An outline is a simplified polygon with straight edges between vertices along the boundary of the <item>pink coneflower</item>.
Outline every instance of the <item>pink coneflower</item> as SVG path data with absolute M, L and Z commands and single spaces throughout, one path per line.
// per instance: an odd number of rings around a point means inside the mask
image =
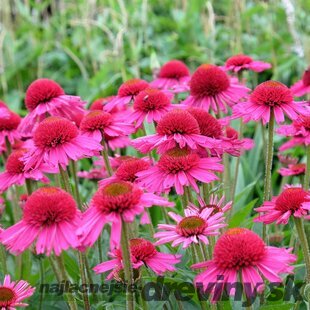
M 28 197 L 23 209 L 23 216 L 22 220 L 5 230 L 0 235 L 0 242 L 6 246 L 9 251 L 17 255 L 23 252 L 28 248 L 36 241 L 36 253 L 50 255 L 52 251 L 57 255 L 71 247 L 75 248 L 79 245 L 75 231 L 80 225 L 80 214 L 73 197 L 66 192 L 59 188 L 53 187 L 44 187 L 35 191 L 32 195 Z
M 283 167 L 279 169 L 279 174 L 282 176 L 286 176 L 301 175 L 305 174 L 306 168 L 306 164 L 300 163 L 298 164 L 292 164 L 288 165 L 288 168 Z
M 5 172 L 0 173 L 0 192 L 3 192 L 13 185 L 21 185 L 25 184 L 26 179 L 29 179 L 39 181 L 46 183 L 49 181 L 47 177 L 44 176 L 41 169 L 30 169 L 26 170 L 24 161 L 23 163 L 23 158 L 28 151 L 25 149 L 18 149 L 20 150 L 13 151 L 7 159 L 5 167 Z
M 177 225 L 165 224 L 159 224 L 158 227 L 159 229 L 164 230 L 154 234 L 154 238 L 158 239 L 154 245 L 159 245 L 168 243 L 172 242 L 172 246 L 174 247 L 182 244 L 182 248 L 186 248 L 193 243 L 197 244 L 201 242 L 207 245 L 209 244 L 208 236 L 213 236 L 219 234 L 219 229 L 226 226 L 222 212 L 217 213 L 213 208 L 205 208 L 197 215 L 193 215 L 193 211 L 186 209 L 185 212 L 185 218 L 173 212 L 169 212 L 168 214 L 171 218 L 177 222 Z
M 204 201 L 199 195 L 197 198 L 200 207 L 198 207 L 192 203 L 189 203 L 189 205 L 187 208 L 187 215 L 194 215 L 199 216 L 200 213 L 205 209 L 213 209 L 213 214 L 221 212 L 221 213 L 225 213 L 232 208 L 232 201 L 225 203 L 225 196 L 222 196 L 219 200 L 216 195 L 211 194 L 209 200 L 209 202 Z
M 187 111 L 179 109 L 175 109 L 165 114 L 160 120 L 156 128 L 156 134 L 138 138 L 132 141 L 133 146 L 143 153 L 147 153 L 156 148 L 160 154 L 178 146 L 182 148 L 188 147 L 192 149 L 197 149 L 198 146 L 205 147 L 213 147 L 213 140 L 203 136 L 201 134 L 197 120 Z
M 270 121 L 271 109 L 274 113 L 276 122 L 280 123 L 285 121 L 284 112 L 289 118 L 294 120 L 298 118 L 298 113 L 303 114 L 308 113 L 303 102 L 294 102 L 292 93 L 290 89 L 282 83 L 275 81 L 267 81 L 260 84 L 255 88 L 247 102 L 240 103 L 234 107 L 233 117 L 242 117 L 245 122 L 252 120 L 257 121 L 262 120 L 264 125 Z
M 250 56 L 241 54 L 237 55 L 235 55 L 227 59 L 224 67 L 222 67 L 226 70 L 229 70 L 234 72 L 238 72 L 244 70 L 249 70 L 257 72 L 261 72 L 271 68 L 271 64 L 265 62 L 253 60 Z
M 150 269 L 157 274 L 160 275 L 168 271 L 172 272 L 176 270 L 174 265 L 180 262 L 181 255 L 175 255 L 166 253 L 158 252 L 153 244 L 149 241 L 145 239 L 140 238 L 130 239 L 130 249 L 132 265 L 133 269 L 138 269 L 143 266 L 145 266 Z M 109 256 L 113 258 L 112 260 L 102 263 L 96 266 L 94 270 L 97 274 L 112 270 L 112 272 L 107 276 L 107 280 L 111 279 L 123 268 L 122 255 L 121 250 L 117 249 L 109 253 Z
M 108 175 L 106 171 L 101 168 L 95 168 L 88 171 L 79 171 L 77 174 L 78 177 L 81 178 L 89 179 L 94 180 L 99 180 L 107 177 Z
M 20 135 L 18 131 L 18 127 L 21 121 L 21 119 L 19 115 L 11 111 L 4 107 L 2 112 L 0 114 L 0 145 L 6 144 L 5 143 L 6 138 L 11 144 L 13 144 L 15 140 L 20 138 Z
M 294 122 L 290 125 L 284 125 L 279 127 L 276 131 L 278 134 L 283 135 L 287 137 L 291 137 L 293 138 L 286 142 L 281 146 L 279 148 L 279 150 L 282 151 L 292 148 L 299 145 L 303 145 L 307 146 L 310 145 L 310 116 L 299 116 L 299 118 L 293 121 Z
M 29 114 L 23 119 L 19 128 L 23 135 L 30 136 L 34 126 L 37 121 L 41 121 L 48 116 L 59 116 L 74 120 L 77 114 L 84 114 L 84 106 L 86 102 L 83 101 L 77 96 L 66 95 L 64 91 L 59 84 L 52 80 L 44 78 L 42 79 L 38 79 L 31 83 L 26 92 L 25 99 L 25 104 L 29 112 Z
M 33 295 L 35 291 L 35 288 L 31 287 L 29 283 L 23 280 L 17 281 L 11 281 L 10 275 L 5 275 L 4 280 L 2 285 L 0 282 L 0 310 L 14 310 L 18 307 L 27 307 L 28 305 L 27 303 L 23 302 L 25 299 Z
M 104 110 L 105 105 L 112 100 L 115 99 L 115 96 L 110 96 L 106 97 L 97 99 L 93 102 L 89 108 L 90 111 L 94 111 L 97 110 L 101 111 Z
M 207 269 L 195 277 L 195 284 L 198 286 L 202 285 L 205 290 L 213 295 L 212 301 L 217 301 L 221 299 L 221 295 L 225 291 L 233 297 L 236 293 L 237 288 L 234 284 L 240 283 L 239 276 L 243 286 L 243 290 L 248 298 L 253 298 L 257 293 L 262 293 L 264 289 L 264 278 L 274 283 L 281 283 L 282 281 L 280 274 L 293 273 L 293 268 L 290 264 L 296 262 L 296 256 L 291 253 L 292 249 L 277 248 L 265 245 L 264 241 L 260 237 L 250 230 L 242 228 L 234 228 L 229 230 L 219 238 L 215 246 L 213 254 L 213 259 L 193 265 L 192 268 L 197 269 L 205 268 Z
M 188 91 L 188 84 L 190 80 L 190 72 L 188 68 L 182 61 L 176 60 L 171 60 L 164 64 L 161 68 L 156 79 L 149 84 L 155 88 L 169 90 L 174 90 L 175 92 L 179 92 Z
M 141 126 L 145 119 L 149 123 L 154 122 L 158 122 L 162 117 L 164 115 L 173 107 L 170 101 L 171 98 L 163 92 L 159 90 L 151 88 L 147 88 L 139 93 L 134 100 L 133 110 L 126 119 L 130 122 L 135 122 L 136 129 Z
M 146 81 L 139 79 L 135 78 L 127 81 L 122 84 L 118 90 L 118 93 L 116 97 L 105 105 L 105 110 L 108 112 L 116 108 L 123 109 L 143 90 L 149 87 L 149 85 Z
M 85 157 L 90 157 L 103 148 L 99 142 L 79 134 L 78 128 L 69 120 L 59 117 L 49 117 L 40 123 L 34 132 L 33 139 L 34 143 L 34 147 L 25 155 L 24 159 L 26 163 L 25 169 L 37 168 L 43 163 L 53 168 L 60 166 L 65 170 L 68 165 L 70 159 L 75 161 Z
M 212 155 L 221 155 L 225 152 L 230 154 L 234 156 L 240 156 L 242 150 L 249 149 L 253 147 L 252 139 L 245 139 L 239 140 L 237 131 L 230 127 L 226 127 L 225 131 L 219 120 L 218 120 L 202 108 L 189 108 L 187 111 L 194 116 L 198 123 L 200 130 L 202 136 L 208 137 L 209 142 L 215 146 L 210 150 Z
M 111 114 L 107 112 L 96 110 L 98 111 L 92 111 L 85 115 L 80 125 L 80 129 L 83 135 L 92 139 L 96 141 L 101 142 L 101 141 L 105 134 L 111 137 L 115 137 L 124 136 L 128 135 L 134 131 L 134 129 L 132 125 L 128 123 L 124 122 L 124 120 L 116 117 L 116 116 Z
M 278 158 L 280 162 L 284 165 L 291 165 L 289 164 L 293 165 L 298 163 L 298 158 L 295 158 L 288 155 L 278 154 Z
M 273 197 L 271 201 L 265 201 L 261 207 L 254 209 L 261 214 L 253 221 L 258 222 L 262 222 L 268 224 L 275 222 L 277 224 L 287 224 L 291 215 L 298 218 L 302 217 L 309 220 L 310 218 L 310 192 L 305 190 L 300 187 L 292 187 L 286 186 L 282 192 L 279 196 Z
M 190 95 L 183 103 L 190 106 L 204 108 L 207 112 L 211 108 L 216 114 L 220 110 L 227 114 L 227 105 L 232 106 L 238 102 L 243 98 L 247 97 L 247 94 L 250 90 L 244 86 L 236 83 L 232 80 L 229 77 L 222 69 L 214 65 L 206 64 L 202 64 L 194 73 L 190 82 Z
M 299 97 L 307 94 L 310 93 L 310 68 L 308 68 L 304 73 L 302 79 L 297 82 L 292 86 L 291 85 L 291 89 L 293 96 Z
M 89 247 L 93 245 L 97 239 L 106 223 L 112 222 L 111 243 L 112 248 L 119 245 L 122 224 L 122 219 L 127 222 L 132 222 L 137 214 L 141 214 L 144 210 L 145 207 L 151 207 L 152 205 L 169 206 L 175 205 L 166 199 L 150 193 L 144 193 L 142 189 L 135 184 L 123 181 L 111 181 L 110 183 L 100 187 L 93 197 L 90 203 L 90 206 L 83 215 L 83 223 L 77 231 L 77 233 L 83 246 Z
M 181 148 L 175 148 L 168 151 L 161 156 L 157 164 L 149 169 L 137 173 L 139 184 L 151 191 L 158 192 L 168 192 L 173 187 L 175 187 L 177 194 L 184 194 L 184 186 L 190 186 L 197 192 L 199 192 L 199 188 L 196 182 L 200 181 L 205 183 L 209 183 L 219 179 L 212 171 L 223 171 L 223 165 L 220 164 L 220 159 L 215 157 L 202 158 L 196 153 L 187 148 L 179 149 Z

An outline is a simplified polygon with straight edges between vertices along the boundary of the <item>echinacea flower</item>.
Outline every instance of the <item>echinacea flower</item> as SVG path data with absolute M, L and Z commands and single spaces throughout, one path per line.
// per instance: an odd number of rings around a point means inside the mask
M 198 207 L 192 203 L 189 203 L 189 205 L 187 209 L 189 213 L 188 214 L 199 216 L 200 213 L 205 209 L 213 209 L 213 213 L 225 213 L 232 208 L 232 201 L 225 203 L 225 196 L 222 196 L 219 200 L 216 195 L 211 194 L 208 202 L 204 201 L 199 195 L 197 198 L 199 205 L 199 207 Z
M 0 310 L 16 310 L 16 307 L 26 307 L 29 305 L 23 301 L 28 298 L 34 294 L 36 288 L 31 287 L 29 283 L 23 280 L 15 281 L 11 281 L 10 275 L 5 275 L 2 285 L 0 282 Z
M 134 99 L 133 110 L 126 118 L 128 122 L 135 122 L 135 127 L 137 128 L 141 126 L 145 119 L 149 123 L 154 122 L 158 122 L 162 117 L 164 115 L 173 107 L 170 101 L 171 97 L 163 92 L 159 90 L 152 88 L 147 88 L 139 93 Z
M 63 250 L 67 250 L 70 247 L 77 248 L 79 244 L 76 235 L 76 230 L 80 225 L 80 214 L 75 201 L 72 196 L 60 188 L 54 187 L 42 187 L 35 191 L 28 197 L 23 209 L 23 217 L 19 222 L 0 233 L 0 241 L 13 254 L 18 255 L 23 252 L 34 243 L 36 244 L 36 253 L 50 255 L 52 251 L 58 256 Z
M 296 256 L 291 253 L 292 249 L 278 248 L 266 245 L 262 239 L 256 233 L 244 228 L 232 228 L 225 232 L 218 240 L 214 248 L 213 256 L 212 260 L 195 264 L 191 267 L 195 269 L 202 269 L 206 268 L 206 270 L 196 276 L 195 281 L 196 286 L 204 289 L 204 293 L 212 294 L 212 302 L 220 300 L 223 292 L 225 291 L 231 296 L 241 293 L 236 291 L 241 288 L 236 284 L 241 284 L 243 291 L 246 295 L 250 299 L 256 296 L 257 293 L 262 293 L 265 285 L 264 283 L 265 279 L 273 283 L 282 283 L 282 279 L 280 275 L 293 272 L 293 267 L 289 265 L 296 261 Z
M 113 176 L 109 178 L 101 180 L 99 183 L 100 186 L 102 186 L 113 180 L 125 181 L 134 183 L 137 179 L 138 178 L 136 174 L 141 171 L 142 171 L 146 170 L 150 168 L 150 160 L 147 158 L 131 158 L 122 162 L 118 168 L 116 170 Z
M 201 134 L 197 120 L 187 111 L 179 109 L 175 109 L 166 113 L 159 121 L 156 127 L 156 134 L 138 138 L 132 141 L 133 146 L 143 153 L 147 153 L 156 148 L 158 153 L 162 153 L 177 146 L 181 148 L 188 147 L 192 149 L 197 149 L 198 146 L 205 147 L 214 147 L 214 141 L 203 136 Z M 215 141 L 217 146 L 218 141 Z
M 251 139 L 246 139 L 238 140 L 238 132 L 232 128 L 227 126 L 225 131 L 219 120 L 214 117 L 205 110 L 201 108 L 189 108 L 187 111 L 197 120 L 199 127 L 201 135 L 207 137 L 209 142 L 215 146 L 209 149 L 212 155 L 221 155 L 225 152 L 231 155 L 236 156 L 240 156 L 242 150 L 250 149 L 253 147 L 253 143 Z
M 219 67 L 209 64 L 202 64 L 194 73 L 190 81 L 190 96 L 182 102 L 188 106 L 204 108 L 208 112 L 210 108 L 217 114 L 220 110 L 227 114 L 227 105 L 231 107 L 237 103 L 243 98 L 246 98 L 248 93 L 251 90 L 229 78 L 229 76 Z
M 293 101 L 293 96 L 291 91 L 288 87 L 281 83 L 276 81 L 267 81 L 258 85 L 251 94 L 247 102 L 242 102 L 235 106 L 233 110 L 233 117 L 237 118 L 242 117 L 245 123 L 251 120 L 257 121 L 262 120 L 264 125 L 270 121 L 271 110 L 274 112 L 276 123 L 281 123 L 285 121 L 284 114 L 293 120 L 297 119 L 299 114 L 306 114 L 307 112 L 303 102 L 297 102 Z
M 291 89 L 293 96 L 299 97 L 307 94 L 310 93 L 310 66 L 308 69 L 304 71 L 302 78 L 302 79 L 297 82 L 293 85 L 292 84 Z
M 306 168 L 306 164 L 302 163 L 298 163 L 300 164 L 289 164 L 287 168 L 283 167 L 279 169 L 279 174 L 282 176 L 286 176 L 301 175 L 305 174 Z
M 25 155 L 24 160 L 26 164 L 25 169 L 37 168 L 42 164 L 46 164 L 52 168 L 56 168 L 60 165 L 64 170 L 68 165 L 70 159 L 74 161 L 86 157 L 90 157 L 94 155 L 103 148 L 100 143 L 94 140 L 80 134 L 78 128 L 70 121 L 61 117 L 48 117 L 38 125 L 33 135 L 34 147 L 30 149 L 28 153 Z
M 25 169 L 25 163 L 23 162 L 23 158 L 28 151 L 25 149 L 19 149 L 12 152 L 7 159 L 5 166 L 5 171 L 2 173 L 0 173 L 0 192 L 3 192 L 13 185 L 24 185 L 26 180 L 33 180 L 40 181 L 46 183 L 50 180 L 42 174 L 42 167 L 38 167 L 38 169 Z
M 101 168 L 96 168 L 86 171 L 79 171 L 77 174 L 78 177 L 81 178 L 89 179 L 94 180 L 99 180 L 107 177 L 108 175 L 106 171 Z
M 109 112 L 115 108 L 122 109 L 126 108 L 127 105 L 143 90 L 149 87 L 149 84 L 145 81 L 141 79 L 134 78 L 129 80 L 125 82 L 119 87 L 118 92 L 116 97 L 110 101 L 105 105 L 105 111 Z
M 200 181 L 205 183 L 209 183 L 219 179 L 213 172 L 215 171 L 219 172 L 223 171 L 223 166 L 220 162 L 220 159 L 216 157 L 210 157 L 202 158 L 196 153 L 187 148 L 179 149 L 181 148 L 174 148 L 163 154 L 156 165 L 148 169 L 137 173 L 138 178 L 137 182 L 147 189 L 154 192 L 169 192 L 172 187 L 175 187 L 177 194 L 184 194 L 184 186 L 190 186 L 197 192 L 199 192 L 199 188 L 196 182 Z
M 298 158 L 295 158 L 288 155 L 278 154 L 278 158 L 281 164 L 282 163 L 284 165 L 288 165 L 292 164 L 293 165 L 298 163 Z
M 175 92 L 179 92 L 188 91 L 189 87 L 188 88 L 188 83 L 190 80 L 190 72 L 188 68 L 182 61 L 176 60 L 172 60 L 165 63 L 160 69 L 158 75 L 155 80 L 150 83 L 150 86 L 160 89 L 168 90 L 172 90 Z
M 77 114 L 84 114 L 84 106 L 87 102 L 82 101 L 80 97 L 76 96 L 66 95 L 61 86 L 53 80 L 42 78 L 43 79 L 38 79 L 31 83 L 26 92 L 25 99 L 25 105 L 29 112 L 29 113 L 22 121 L 19 129 L 24 136 L 31 136 L 33 128 L 38 121 L 40 122 L 48 116 L 57 116 L 64 117 L 71 120 L 75 119 Z
M 136 215 L 143 213 L 145 207 L 150 207 L 153 205 L 165 206 L 170 207 L 174 205 L 166 199 L 150 193 L 146 193 L 139 187 L 135 184 L 123 181 L 111 181 L 110 183 L 100 187 L 94 195 L 90 203 L 90 207 L 84 212 L 82 226 L 76 231 L 82 245 L 86 247 L 92 246 L 99 236 L 103 228 L 106 223 L 112 223 L 111 240 L 111 248 L 119 245 L 121 233 L 122 221 L 128 222 L 132 222 Z
M 292 148 L 299 145 L 303 145 L 307 146 L 310 145 L 310 116 L 305 115 L 301 115 L 296 120 L 295 119 L 291 125 L 283 125 L 279 127 L 276 131 L 279 135 L 282 135 L 288 137 L 293 137 L 278 148 L 280 149 L 278 150 L 283 151 Z
M 259 217 L 254 219 L 255 222 L 262 222 L 268 224 L 275 222 L 277 224 L 287 224 L 291 215 L 298 218 L 302 217 L 309 220 L 310 218 L 310 192 L 305 190 L 301 187 L 285 186 L 285 187 L 281 194 L 278 196 L 273 197 L 271 201 L 265 201 L 262 206 L 254 210 L 260 213 Z
M 105 134 L 111 137 L 115 137 L 124 136 L 128 135 L 134 131 L 133 127 L 130 123 L 126 123 L 123 118 L 121 119 L 107 112 L 101 111 L 95 110 L 97 111 L 92 111 L 85 115 L 81 122 L 80 127 L 81 133 L 87 137 L 96 141 L 99 142 L 103 139 Z
M 172 246 L 174 247 L 182 244 L 182 248 L 186 248 L 193 243 L 199 244 L 199 242 L 203 243 L 207 245 L 209 244 L 208 236 L 213 236 L 219 234 L 219 229 L 225 227 L 224 218 L 222 212 L 213 212 L 216 211 L 212 208 L 205 208 L 198 214 L 193 213 L 191 209 L 184 209 L 185 216 L 183 217 L 173 212 L 169 212 L 168 214 L 173 220 L 177 222 L 177 225 L 167 224 L 158 224 L 158 229 L 163 230 L 154 234 L 154 238 L 158 239 L 154 245 L 159 245 L 168 243 L 172 242 Z
M 97 99 L 90 105 L 89 110 L 92 111 L 98 110 L 100 111 L 104 110 L 105 105 L 112 100 L 115 99 L 115 96 L 107 96 L 109 97 L 99 98 Z
M 21 121 L 21 119 L 19 115 L 11 111 L 4 107 L 2 112 L 0 114 L 0 145 L 4 145 L 6 140 L 10 142 L 10 144 L 14 144 L 15 140 L 20 138 L 20 133 L 19 135 L 18 127 Z
M 168 271 L 172 272 L 176 270 L 174 265 L 180 262 L 181 255 L 176 255 L 165 253 L 160 252 L 156 250 L 155 246 L 149 241 L 145 239 L 140 238 L 130 239 L 130 250 L 132 265 L 133 269 L 138 269 L 143 266 L 151 269 L 155 274 L 161 275 Z M 107 280 L 113 279 L 112 278 L 123 269 L 123 262 L 122 253 L 120 249 L 115 249 L 108 253 L 111 258 L 114 259 L 102 263 L 93 268 L 97 274 L 112 270 L 112 272 L 107 276 Z
M 242 54 L 238 54 L 231 57 L 227 59 L 224 67 L 223 68 L 230 71 L 237 72 L 244 70 L 250 70 L 256 72 L 261 72 L 270 68 L 271 68 L 271 64 L 261 61 L 257 61 L 253 60 L 250 56 Z

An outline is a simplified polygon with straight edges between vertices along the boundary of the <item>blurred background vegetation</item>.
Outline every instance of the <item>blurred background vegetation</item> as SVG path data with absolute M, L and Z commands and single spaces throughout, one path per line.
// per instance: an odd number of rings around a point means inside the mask
M 310 62 L 310 14 L 310 0 L 273 0 L 269 1 L 241 0 L 215 0 L 211 1 L 199 0 L 71 0 L 1 0 L 0 11 L 1 16 L 0 35 L 0 98 L 8 103 L 12 109 L 21 112 L 25 90 L 32 81 L 40 76 L 54 79 L 62 85 L 68 94 L 78 94 L 88 101 L 114 93 L 121 82 L 132 77 L 152 78 L 152 70 L 167 60 L 174 58 L 184 60 L 193 70 L 200 64 L 205 62 L 223 64 L 226 58 L 237 53 L 244 53 L 273 64 L 273 70 L 261 75 L 261 79 L 272 78 L 290 84 L 296 80 Z

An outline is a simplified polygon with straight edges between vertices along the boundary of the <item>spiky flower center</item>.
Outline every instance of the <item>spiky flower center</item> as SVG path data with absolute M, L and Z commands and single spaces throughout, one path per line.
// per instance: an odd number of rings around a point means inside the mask
M 226 64 L 227 67 L 233 66 L 237 67 L 238 66 L 242 66 L 250 63 L 254 60 L 252 58 L 246 55 L 240 54 L 231 57 L 227 59 Z
M 190 74 L 189 70 L 187 67 L 184 63 L 178 60 L 171 60 L 163 65 L 160 70 L 159 75 L 160 78 L 181 79 L 180 78 L 191 75 Z
M 183 110 L 174 110 L 167 113 L 162 117 L 158 123 L 156 130 L 159 135 L 187 134 L 200 134 L 200 131 L 198 123 L 194 117 L 188 112 Z
M 215 246 L 213 255 L 214 261 L 220 268 L 226 269 L 226 268 L 238 270 L 243 267 L 254 266 L 264 257 L 266 252 L 264 243 L 262 239 L 257 235 L 251 231 L 243 228 L 234 228 L 229 230 L 223 235 L 219 238 Z
M 310 86 L 310 68 L 308 68 L 304 73 L 302 79 L 304 86 Z
M 64 118 L 58 117 L 49 117 L 40 123 L 34 133 L 34 138 L 33 136 L 34 143 L 37 147 L 42 148 L 55 148 L 64 144 L 70 141 L 78 136 L 78 130 L 76 126 L 70 121 Z
M 202 218 L 198 216 L 189 216 L 184 218 L 178 223 L 178 224 L 176 228 L 177 233 L 185 237 L 188 237 L 196 235 L 203 234 L 204 231 L 207 226 L 207 225 L 206 221 Z
M 190 92 L 192 96 L 200 97 L 204 97 L 215 96 L 222 92 L 227 90 L 230 85 L 229 79 L 226 73 L 218 67 L 213 65 L 207 64 L 203 64 L 195 71 L 191 79 L 190 84 Z
M 155 246 L 149 241 L 141 238 L 137 238 L 135 239 L 131 239 L 130 242 L 130 251 L 134 261 L 145 261 L 148 259 L 153 257 L 157 252 Z
M 133 182 L 137 179 L 136 173 L 148 169 L 150 166 L 150 164 L 144 160 L 140 159 L 130 159 L 125 161 L 119 166 L 119 167 L 115 173 L 116 176 L 121 180 L 126 181 Z
M 182 149 L 178 148 L 174 148 L 174 149 L 168 151 L 164 154 L 161 157 L 158 162 L 158 165 L 159 169 L 160 169 L 166 173 L 171 174 L 176 174 L 182 171 L 185 172 L 193 168 L 198 166 L 200 158 L 199 157 L 196 153 L 192 153 L 189 149 L 184 148 Z
M 14 112 L 8 111 L 9 116 L 5 115 L 4 117 L 0 115 L 0 131 L 9 131 L 16 130 L 21 120 L 20 116 Z
M 138 95 L 138 93 L 147 88 L 149 85 L 146 81 L 139 79 L 132 79 L 123 83 L 120 87 L 118 91 L 118 96 L 123 97 L 130 96 L 134 96 Z
M 304 202 L 310 202 L 310 200 L 309 193 L 304 190 L 305 189 L 299 188 L 287 188 L 278 196 L 275 202 L 275 209 L 282 212 L 292 211 L 293 212 L 299 210 Z
M 0 287 L 0 307 L 4 307 L 2 308 L 7 309 L 6 307 L 10 305 L 10 303 L 13 303 L 16 299 L 16 295 L 14 291 L 10 288 L 6 287 Z
M 292 103 L 293 97 L 291 91 L 288 87 L 281 83 L 276 81 L 267 81 L 258 85 L 254 90 L 250 97 L 250 101 L 258 105 L 266 105 L 272 107 L 280 106 Z
M 80 127 L 81 131 L 90 132 L 96 131 L 97 130 L 104 131 L 104 129 L 111 125 L 112 121 L 112 117 L 110 113 L 96 110 L 89 113 L 85 116 L 81 122 Z
M 11 153 L 7 160 L 6 165 L 6 170 L 8 173 L 15 174 L 20 174 L 24 172 L 24 167 L 25 165 L 23 161 L 21 160 L 27 151 L 24 149 L 20 149 Z

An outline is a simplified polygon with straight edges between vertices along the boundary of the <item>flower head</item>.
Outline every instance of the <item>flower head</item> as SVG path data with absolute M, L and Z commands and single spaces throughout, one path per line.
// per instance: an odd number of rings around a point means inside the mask
M 5 275 L 4 279 L 3 284 L 0 284 L 0 308 L 4 310 L 5 309 L 15 310 L 17 306 L 18 307 L 27 307 L 29 304 L 22 302 L 27 298 L 33 295 L 35 288 L 31 287 L 29 283 L 23 280 L 17 281 L 11 281 L 10 275 Z
M 306 219 L 310 219 L 310 192 L 305 190 L 300 187 L 296 187 L 286 186 L 280 195 L 276 197 L 273 197 L 271 201 L 265 201 L 261 207 L 254 209 L 261 214 L 254 221 L 258 222 L 262 222 L 268 224 L 275 222 L 277 224 L 287 224 L 290 217 L 293 216 L 298 218 L 303 217 Z
M 120 109 L 124 109 L 141 91 L 149 87 L 149 84 L 145 81 L 141 79 L 134 78 L 129 80 L 125 82 L 119 87 L 117 96 L 105 105 L 105 110 L 108 112 L 116 108 Z
M 133 132 L 133 127 L 131 124 L 124 122 L 124 120 L 119 119 L 114 115 L 107 112 L 101 111 L 95 110 L 97 111 L 92 111 L 85 115 L 81 122 L 80 127 L 81 132 L 87 136 L 99 142 L 104 138 L 104 134 L 108 135 L 111 137 L 115 137 L 124 136 L 128 135 Z
M 38 167 L 38 169 L 25 169 L 25 163 L 23 162 L 23 158 L 28 151 L 25 149 L 19 149 L 12 152 L 7 159 L 5 168 L 5 172 L 0 173 L 0 192 L 3 192 L 13 185 L 23 185 L 26 179 L 30 179 L 38 181 L 46 182 L 50 181 L 42 174 L 42 167 Z
M 291 85 L 291 90 L 294 96 L 299 97 L 307 94 L 310 93 L 310 66 L 308 69 L 304 71 L 302 78 L 302 79 L 297 82 L 292 86 Z
M 210 244 L 207 237 L 211 235 L 215 235 L 219 234 L 219 229 L 226 226 L 222 212 L 215 212 L 214 214 L 215 209 L 211 208 L 204 208 L 198 213 L 194 212 L 190 209 L 185 209 L 185 218 L 179 215 L 169 211 L 168 215 L 177 222 L 177 225 L 158 224 L 158 228 L 162 230 L 153 236 L 158 239 L 155 245 L 159 245 L 167 243 L 172 242 L 172 246 L 177 246 L 181 244 L 183 248 L 187 248 L 190 244 L 195 243 L 197 244 L 201 242 L 207 245 Z
M 244 86 L 234 83 L 222 69 L 214 65 L 208 64 L 202 64 L 194 73 L 190 82 L 190 95 L 184 102 L 184 104 L 191 106 L 203 108 L 207 111 L 211 108 L 216 114 L 220 110 L 226 113 L 227 111 L 227 106 L 232 106 L 238 102 L 243 98 L 247 96 L 249 89 Z
M 136 215 L 143 213 L 145 207 L 150 207 L 154 204 L 164 206 L 172 206 L 174 205 L 165 199 L 150 193 L 144 193 L 142 189 L 135 184 L 128 182 L 116 180 L 110 180 L 110 183 L 106 183 L 97 190 L 90 203 L 90 206 L 83 215 L 83 222 L 77 233 L 83 246 L 91 246 L 97 239 L 104 225 L 109 222 L 112 222 L 111 243 L 112 248 L 119 245 L 120 240 L 121 226 L 122 220 L 128 222 L 132 222 Z
M 243 117 L 244 121 L 247 122 L 251 120 L 257 121 L 262 120 L 263 124 L 269 123 L 271 111 L 273 111 L 277 122 L 280 123 L 284 122 L 284 112 L 289 118 L 294 120 L 298 118 L 298 113 L 302 114 L 307 113 L 304 103 L 294 102 L 292 93 L 290 89 L 282 83 L 275 81 L 267 81 L 258 85 L 251 94 L 249 101 L 240 103 L 234 107 L 233 117 Z
M 159 90 L 152 88 L 147 88 L 139 93 L 134 100 L 133 108 L 133 112 L 130 113 L 128 117 L 128 121 L 136 123 L 136 128 L 140 127 L 145 119 L 149 123 L 154 122 L 158 122 L 162 116 L 172 108 L 171 99 L 169 95 Z
M 160 154 L 177 146 L 181 148 L 188 147 L 192 149 L 197 149 L 198 146 L 205 147 L 209 147 L 213 146 L 213 141 L 201 135 L 199 125 L 196 119 L 188 111 L 179 109 L 171 110 L 163 116 L 158 123 L 156 129 L 156 134 L 139 138 L 132 141 L 133 146 L 141 152 L 146 153 L 156 148 Z
M 289 141 L 285 142 L 282 146 L 279 147 L 279 150 L 282 151 L 292 148 L 299 145 L 303 145 L 307 146 L 310 145 L 310 115 L 301 115 L 290 125 L 283 125 L 279 127 L 276 131 L 278 134 L 283 135 L 287 137 L 292 137 Z
M 183 194 L 184 190 L 183 186 L 191 186 L 196 192 L 200 191 L 196 182 L 197 181 L 208 183 L 219 179 L 213 172 L 216 171 L 223 171 L 223 166 L 219 163 L 221 159 L 213 157 L 202 158 L 196 153 L 187 148 L 179 149 L 181 148 L 174 148 L 163 154 L 156 165 L 148 169 L 137 173 L 138 178 L 137 182 L 150 191 L 159 192 L 169 192 L 172 187 L 175 187 L 177 194 Z
M 271 64 L 265 62 L 253 60 L 250 56 L 242 54 L 238 54 L 231 57 L 227 59 L 224 68 L 226 70 L 230 70 L 234 72 L 238 72 L 244 70 L 249 70 L 257 72 L 261 72 L 267 69 L 271 68 Z
M 286 176 L 301 175 L 305 174 L 306 168 L 306 164 L 302 163 L 297 163 L 299 164 L 290 164 L 289 163 L 288 168 L 283 167 L 279 169 L 279 174 L 282 176 Z
M 81 101 L 80 97 L 74 96 L 66 95 L 64 91 L 59 84 L 52 80 L 43 78 L 44 79 L 38 79 L 31 83 L 26 92 L 25 99 L 25 104 L 29 112 L 29 114 L 23 119 L 19 128 L 23 135 L 30 137 L 37 121 L 41 121 L 47 117 L 45 116 L 59 116 L 67 118 L 74 121 L 78 115 L 84 114 L 84 108 L 85 102 Z
M 21 119 L 19 115 L 9 110 L 5 107 L 4 106 L 3 110 L 4 111 L 0 113 L 0 145 L 4 145 L 6 138 L 12 145 L 15 141 L 15 140 L 20 138 L 20 135 L 18 131 L 18 127 L 21 121 Z
M 188 90 L 188 83 L 190 79 L 190 72 L 188 68 L 182 61 L 176 60 L 171 60 L 166 63 L 161 67 L 157 77 L 154 81 L 149 84 L 153 87 L 160 89 L 172 90 L 175 92 L 182 92 Z
M 198 269 L 205 268 L 207 269 L 195 277 L 195 281 L 196 285 L 200 284 L 213 295 L 213 301 L 219 301 L 224 290 L 226 290 L 228 294 L 234 296 L 238 288 L 234 284 L 238 283 L 238 274 L 241 278 L 241 282 L 245 293 L 249 298 L 253 298 L 255 294 L 263 292 L 264 286 L 264 278 L 272 282 L 283 282 L 279 274 L 292 273 L 293 268 L 289 264 L 296 262 L 296 256 L 290 253 L 292 249 L 285 249 L 267 246 L 260 237 L 250 230 L 242 228 L 234 228 L 229 230 L 219 238 L 215 246 L 212 260 L 193 265 L 192 268 Z
M 53 168 L 57 168 L 60 164 L 64 170 L 68 165 L 70 159 L 75 161 L 82 158 L 92 156 L 102 149 L 100 143 L 93 139 L 89 139 L 88 137 L 80 135 L 78 128 L 70 121 L 61 117 L 49 117 L 40 123 L 35 130 L 33 138 L 34 143 L 34 147 L 25 155 L 24 159 L 26 164 L 25 168 L 28 169 L 32 167 L 37 168 L 42 164 L 45 164 Z
M 90 111 L 94 111 L 97 110 L 101 111 L 104 110 L 105 105 L 112 100 L 115 99 L 115 96 L 108 96 L 110 97 L 101 98 L 97 99 L 93 102 L 89 108 Z
M 36 241 L 36 253 L 50 255 L 52 251 L 57 255 L 71 247 L 75 248 L 79 245 L 75 233 L 80 224 L 80 215 L 75 202 L 71 195 L 59 188 L 55 187 L 44 187 L 35 191 L 32 195 L 28 197 L 23 209 L 23 216 L 21 221 L 3 231 L 0 235 L 0 242 L 6 246 L 9 251 L 17 255 L 23 252 L 28 248 Z

